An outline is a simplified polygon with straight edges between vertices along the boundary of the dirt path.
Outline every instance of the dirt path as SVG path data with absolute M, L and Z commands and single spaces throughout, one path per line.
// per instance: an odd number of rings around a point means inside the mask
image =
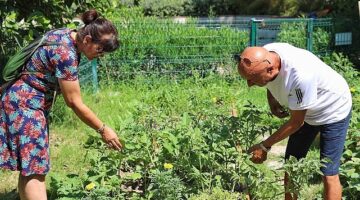
M 270 168 L 274 169 L 278 169 L 278 168 L 282 167 L 283 163 L 281 157 L 284 157 L 285 153 L 286 147 L 285 145 L 274 145 L 271 149 L 270 153 L 269 151 L 268 160 L 266 161 L 266 165 Z

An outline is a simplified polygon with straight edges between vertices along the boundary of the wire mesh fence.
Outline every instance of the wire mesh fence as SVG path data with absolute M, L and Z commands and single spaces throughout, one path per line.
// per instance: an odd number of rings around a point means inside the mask
M 98 91 L 98 83 L 97 64 L 98 64 L 96 59 L 90 61 L 85 58 L 82 58 L 80 63 L 79 66 L 79 80 L 82 88 L 86 90 L 89 90 L 95 93 L 96 92 Z
M 295 46 L 306 49 L 313 52 L 317 54 L 324 54 L 330 51 L 332 46 L 332 19 L 321 19 L 303 18 L 301 19 L 273 19 L 253 20 L 251 21 L 252 27 L 252 46 L 261 46 L 273 42 L 285 42 L 293 44 Z
M 122 43 L 121 49 L 102 60 L 101 64 L 107 66 L 108 71 L 112 71 L 116 78 L 125 78 L 131 75 L 141 73 L 147 74 L 152 73 L 156 74 L 173 72 L 178 73 L 182 71 L 186 74 L 191 70 L 206 71 L 219 65 L 225 65 L 231 62 L 232 54 L 237 53 L 249 44 L 248 38 L 249 32 L 248 22 L 244 20 L 230 23 L 223 23 L 214 21 L 208 22 L 192 20 L 184 22 L 175 22 L 171 20 L 146 21 L 135 23 L 116 23 L 120 33 Z
M 323 54 L 330 51 L 333 42 L 332 37 L 332 19 L 286 19 L 282 18 L 276 19 L 271 18 L 267 19 L 250 19 L 248 18 L 231 20 L 211 19 L 163 19 L 145 18 L 140 21 L 122 22 L 120 21 L 115 23 L 119 30 L 121 41 L 121 48 L 116 52 L 101 59 L 100 63 L 103 67 L 100 71 L 100 78 L 117 80 L 129 78 L 139 75 L 167 75 L 186 76 L 195 73 L 205 74 L 209 72 L 230 73 L 236 70 L 232 57 L 242 51 L 246 46 L 259 46 L 273 42 L 287 42 L 299 47 L 304 48 L 319 54 Z
M 98 69 L 99 71 L 99 80 L 114 81 L 132 78 L 139 75 L 152 76 L 163 76 L 186 77 L 195 74 L 205 75 L 212 72 L 226 74 L 236 71 L 232 55 L 240 53 L 246 46 L 259 46 L 273 42 L 287 42 L 299 47 L 310 50 L 318 54 L 323 54 L 333 49 L 334 45 L 340 45 L 345 46 L 351 43 L 351 36 L 347 34 L 334 34 L 332 19 L 282 18 L 267 18 L 263 19 L 249 18 L 238 18 L 231 20 L 217 18 L 203 19 L 182 18 L 177 20 L 171 19 L 161 19 L 144 17 L 136 20 L 120 20 L 115 23 L 119 32 L 121 43 L 120 49 L 111 54 L 101 58 L 99 62 L 82 60 L 80 67 L 80 80 L 82 85 L 96 91 L 98 87 Z

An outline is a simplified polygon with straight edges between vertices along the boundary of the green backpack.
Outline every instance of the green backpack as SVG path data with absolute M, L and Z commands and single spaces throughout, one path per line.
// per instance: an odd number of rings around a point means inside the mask
M 52 42 L 48 42 L 45 40 L 46 36 L 45 35 L 43 36 L 38 38 L 33 41 L 27 46 L 21 49 L 14 55 L 9 59 L 5 66 L 1 69 L 0 74 L 0 86 L 1 84 L 0 93 L 1 91 L 9 86 L 21 76 L 24 67 L 27 62 L 36 50 L 38 48 L 42 46 L 49 45 L 63 45 L 60 43 Z M 31 73 L 37 73 L 35 72 L 28 72 Z

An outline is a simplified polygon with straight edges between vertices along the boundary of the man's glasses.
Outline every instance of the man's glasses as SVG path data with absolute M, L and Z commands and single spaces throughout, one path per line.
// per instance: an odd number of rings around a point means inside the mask
M 237 64 L 242 63 L 240 64 L 246 67 L 250 67 L 253 63 L 257 63 L 259 64 L 263 62 L 268 62 L 268 64 L 271 64 L 269 60 L 268 59 L 260 60 L 251 61 L 249 58 L 244 58 L 239 55 L 240 54 L 235 54 L 233 57 Z

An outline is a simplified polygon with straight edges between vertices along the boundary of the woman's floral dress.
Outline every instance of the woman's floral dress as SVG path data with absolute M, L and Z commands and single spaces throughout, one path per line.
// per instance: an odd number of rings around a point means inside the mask
M 49 134 L 47 117 L 51 107 L 54 92 L 58 87 L 57 79 L 59 78 L 71 81 L 78 80 L 78 65 L 80 56 L 76 52 L 75 42 L 70 36 L 71 30 L 65 28 L 51 31 L 45 34 L 47 41 L 60 43 L 63 45 L 47 45 L 38 48 L 27 63 L 23 75 L 13 85 L 8 88 L 1 94 L 0 109 L 0 167 L 4 169 L 8 169 L 16 171 L 20 171 L 23 176 L 27 176 L 35 174 L 47 174 L 50 168 L 49 155 Z

